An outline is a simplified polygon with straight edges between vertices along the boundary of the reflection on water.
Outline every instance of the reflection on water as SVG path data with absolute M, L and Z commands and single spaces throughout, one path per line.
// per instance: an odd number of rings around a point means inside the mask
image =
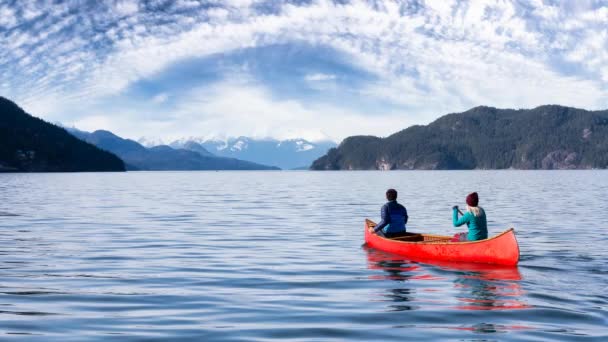
M 519 325 L 505 325 L 485 323 L 481 323 L 479 324 L 475 324 L 469 327 L 456 327 L 452 329 L 456 330 L 469 331 L 477 333 L 502 333 L 514 330 L 522 330 L 533 329 L 529 326 Z
M 522 277 L 517 267 L 506 267 L 482 264 L 427 261 L 423 263 L 405 260 L 402 256 L 395 255 L 370 248 L 364 247 L 367 253 L 368 267 L 375 270 L 381 269 L 388 275 L 382 276 L 374 275 L 369 278 L 378 280 L 387 279 L 396 281 L 397 288 L 390 289 L 390 292 L 385 295 L 386 299 L 399 303 L 395 305 L 390 305 L 391 309 L 398 310 L 411 310 L 416 307 L 412 305 L 405 305 L 401 302 L 415 302 L 415 291 L 407 286 L 408 282 L 423 281 L 437 281 L 449 279 L 457 292 L 455 298 L 460 302 L 452 308 L 460 310 L 515 310 L 532 308 L 522 298 L 525 293 L 522 289 L 520 283 Z M 430 286 L 425 292 L 434 292 L 438 291 L 435 286 Z
M 414 294 L 412 289 L 403 288 L 401 289 L 391 289 L 389 293 L 387 293 L 386 298 L 391 301 L 395 303 L 390 305 L 391 311 L 400 311 L 413 310 L 417 308 L 417 307 L 411 304 L 412 299 Z

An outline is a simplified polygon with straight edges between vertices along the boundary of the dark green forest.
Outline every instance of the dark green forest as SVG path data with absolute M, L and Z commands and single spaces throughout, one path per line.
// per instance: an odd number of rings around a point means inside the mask
M 30 115 L 10 100 L 0 97 L 0 171 L 31 172 L 66 172 L 89 171 L 124 171 L 125 167 L 123 161 L 113 154 L 100 149 L 93 145 L 82 141 L 68 133 L 65 129 L 46 122 Z
M 425 126 L 413 126 L 384 138 L 368 136 L 355 136 L 345 139 L 341 144 L 313 163 L 310 169 L 317 170 L 365 170 L 388 169 L 575 169 L 607 168 L 608 164 L 608 111 L 591 111 L 555 105 L 548 105 L 526 110 L 499 109 L 490 107 L 477 107 L 462 113 L 448 114 Z

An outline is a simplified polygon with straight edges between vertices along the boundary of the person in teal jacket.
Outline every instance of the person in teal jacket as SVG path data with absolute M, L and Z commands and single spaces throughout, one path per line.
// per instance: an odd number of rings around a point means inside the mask
M 466 197 L 467 210 L 460 219 L 458 206 L 453 206 L 453 226 L 458 227 L 467 224 L 468 229 L 468 233 L 465 240 L 462 235 L 456 240 L 461 241 L 474 241 L 486 239 L 488 236 L 486 215 L 484 209 L 478 206 L 479 198 L 477 193 L 473 192 Z

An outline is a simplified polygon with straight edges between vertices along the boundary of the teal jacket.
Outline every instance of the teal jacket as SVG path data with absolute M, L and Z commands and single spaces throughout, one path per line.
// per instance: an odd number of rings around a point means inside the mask
M 468 233 L 467 237 L 468 241 L 475 241 L 484 239 L 488 238 L 487 223 L 485 212 L 482 208 L 480 217 L 475 217 L 472 213 L 467 211 L 459 220 L 458 215 L 458 210 L 453 208 L 453 225 L 457 227 L 461 226 L 466 223 L 468 227 Z

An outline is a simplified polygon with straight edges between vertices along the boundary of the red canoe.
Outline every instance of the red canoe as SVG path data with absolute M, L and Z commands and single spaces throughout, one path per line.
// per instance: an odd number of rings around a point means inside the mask
M 370 220 L 366 220 L 365 227 L 365 240 L 368 246 L 384 251 L 405 256 L 414 259 L 441 260 L 450 261 L 484 263 L 514 266 L 519 262 L 519 248 L 513 228 L 488 239 L 469 242 L 449 242 L 453 237 L 427 234 L 408 233 L 404 236 L 390 239 L 379 236 L 372 231 L 377 224 Z

